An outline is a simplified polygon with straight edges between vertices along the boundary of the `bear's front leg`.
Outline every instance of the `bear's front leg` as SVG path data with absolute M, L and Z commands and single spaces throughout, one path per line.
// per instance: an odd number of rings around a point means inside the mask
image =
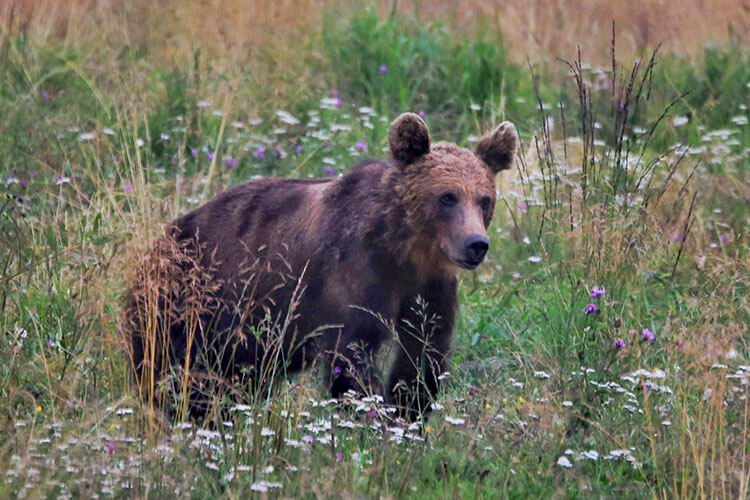
M 383 340 L 386 335 L 385 329 L 369 311 L 356 311 L 353 315 L 356 319 L 350 321 L 347 325 L 335 338 L 335 344 L 328 349 L 327 363 L 326 367 L 327 377 L 330 383 L 332 397 L 339 398 L 348 391 L 352 391 L 359 395 L 383 395 L 383 387 L 376 357 Z
M 359 396 L 383 395 L 383 389 L 380 374 L 373 360 L 360 359 L 364 354 L 361 348 L 348 349 L 333 358 L 327 370 L 328 378 L 331 382 L 331 394 L 333 398 L 340 398 L 348 391 L 352 391 Z
M 457 283 L 455 277 L 430 281 L 418 295 L 403 304 L 397 325 L 398 335 L 397 356 L 390 373 L 386 396 L 389 403 L 396 406 L 400 415 L 413 421 L 419 416 L 429 414 L 431 401 L 437 397 L 441 375 L 447 366 L 457 301 Z

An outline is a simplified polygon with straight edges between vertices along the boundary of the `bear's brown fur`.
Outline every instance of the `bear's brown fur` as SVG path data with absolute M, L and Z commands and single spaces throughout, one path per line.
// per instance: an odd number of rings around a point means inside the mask
M 449 351 L 457 301 L 457 269 L 473 269 L 482 261 L 488 246 L 487 231 L 495 205 L 495 174 L 511 165 L 517 142 L 515 127 L 506 121 L 481 139 L 474 153 L 450 143 L 431 144 L 427 125 L 416 115 L 406 112 L 392 123 L 388 137 L 392 160 L 367 162 L 338 179 L 259 179 L 234 188 L 172 223 L 145 261 L 126 307 L 126 321 L 136 382 L 146 401 L 167 393 L 177 396 L 182 409 L 201 415 L 217 389 L 216 380 L 248 384 L 255 390 L 267 387 L 279 374 L 295 372 L 322 360 L 335 398 L 348 390 L 377 393 L 412 418 L 428 409 L 430 399 L 436 395 Z M 375 367 L 374 356 L 395 330 L 397 355 L 384 387 Z M 167 392 L 158 390 L 167 378 L 173 380 Z

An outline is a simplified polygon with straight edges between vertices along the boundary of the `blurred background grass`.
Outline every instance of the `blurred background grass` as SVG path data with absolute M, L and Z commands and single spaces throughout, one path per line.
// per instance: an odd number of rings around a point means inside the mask
M 658 43 L 664 44 L 667 52 L 683 55 L 697 55 L 708 44 L 747 43 L 750 8 L 745 2 L 726 0 L 688 0 L 678 3 L 667 1 L 598 2 L 591 0 L 561 0 L 550 2 L 525 2 L 510 0 L 502 2 L 469 0 L 465 2 L 424 0 L 420 1 L 395 1 L 372 4 L 381 18 L 398 14 L 431 24 L 437 21 L 457 33 L 473 32 L 478 25 L 500 31 L 513 60 L 567 58 L 580 46 L 596 63 L 608 63 L 608 56 L 597 49 L 608 45 L 611 38 L 611 22 L 615 21 L 620 50 L 630 56 L 643 53 Z M 200 43 L 209 57 L 223 59 L 231 52 L 242 50 L 246 59 L 256 59 L 258 50 L 279 45 L 293 45 L 306 35 L 318 31 L 326 12 L 337 12 L 340 20 L 362 8 L 348 3 L 299 0 L 282 1 L 269 5 L 231 0 L 221 2 L 193 0 L 152 2 L 137 0 L 125 4 L 100 0 L 75 0 L 68 2 L 16 0 L 4 3 L 0 14 L 4 28 L 12 34 L 30 31 L 43 39 L 53 37 L 68 44 L 83 43 L 90 50 L 96 47 L 138 44 L 147 49 L 153 60 L 190 62 L 193 46 Z
M 750 226 L 748 5 L 730 1 L 538 2 L 387 2 L 353 6 L 344 2 L 131 1 L 4 1 L 0 6 L 0 170 L 2 175 L 0 369 L 0 465 L 8 472 L 0 486 L 2 496 L 89 496 L 111 492 L 126 496 L 248 496 L 262 480 L 283 482 L 282 496 L 641 497 L 747 497 L 749 479 L 747 378 L 748 352 L 748 230 Z M 122 299 L 139 258 L 168 221 L 228 187 L 258 175 L 319 176 L 345 174 L 364 156 L 383 157 L 389 120 L 405 110 L 423 111 L 434 136 L 468 146 L 494 123 L 510 118 L 520 130 L 524 150 L 515 169 L 502 176 L 489 260 L 477 273 L 463 275 L 453 366 L 440 401 L 446 409 L 416 433 L 426 440 L 391 441 L 394 430 L 343 427 L 338 447 L 318 443 L 322 421 L 375 423 L 318 405 L 323 392 L 311 374 L 284 384 L 276 400 L 254 401 L 255 411 L 239 411 L 232 424 L 199 434 L 159 429 L 132 397 L 118 324 Z M 624 450 L 639 464 L 603 457 L 611 450 Z M 603 299 L 589 297 L 594 284 L 608 289 Z M 658 375 L 621 379 L 641 368 Z M 647 68 L 650 54 L 661 43 L 655 66 Z M 645 82 L 640 100 L 628 85 Z M 612 21 L 618 65 L 612 69 Z M 643 339 L 644 327 L 657 335 L 654 343 Z M 599 314 L 583 313 L 589 303 L 596 303 Z M 570 456 L 571 470 L 556 464 Z

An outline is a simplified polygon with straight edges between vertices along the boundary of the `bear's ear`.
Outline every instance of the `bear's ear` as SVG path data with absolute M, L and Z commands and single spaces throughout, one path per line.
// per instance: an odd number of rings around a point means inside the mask
M 490 168 L 494 172 L 507 169 L 511 167 L 517 149 L 518 141 L 517 131 L 511 122 L 503 122 L 491 132 L 482 137 L 478 143 L 475 152 Z
M 423 155 L 429 153 L 430 147 L 430 137 L 428 128 L 424 121 L 417 115 L 413 113 L 403 113 L 391 123 L 390 129 L 388 133 L 389 146 L 392 157 L 403 164 L 409 164 Z

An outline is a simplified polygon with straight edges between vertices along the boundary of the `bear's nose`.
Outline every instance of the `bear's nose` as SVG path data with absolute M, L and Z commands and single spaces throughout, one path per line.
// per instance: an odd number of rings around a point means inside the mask
M 474 235 L 468 238 L 465 243 L 465 249 L 467 260 L 472 264 L 478 265 L 487 253 L 489 246 L 489 241 L 487 237 Z

